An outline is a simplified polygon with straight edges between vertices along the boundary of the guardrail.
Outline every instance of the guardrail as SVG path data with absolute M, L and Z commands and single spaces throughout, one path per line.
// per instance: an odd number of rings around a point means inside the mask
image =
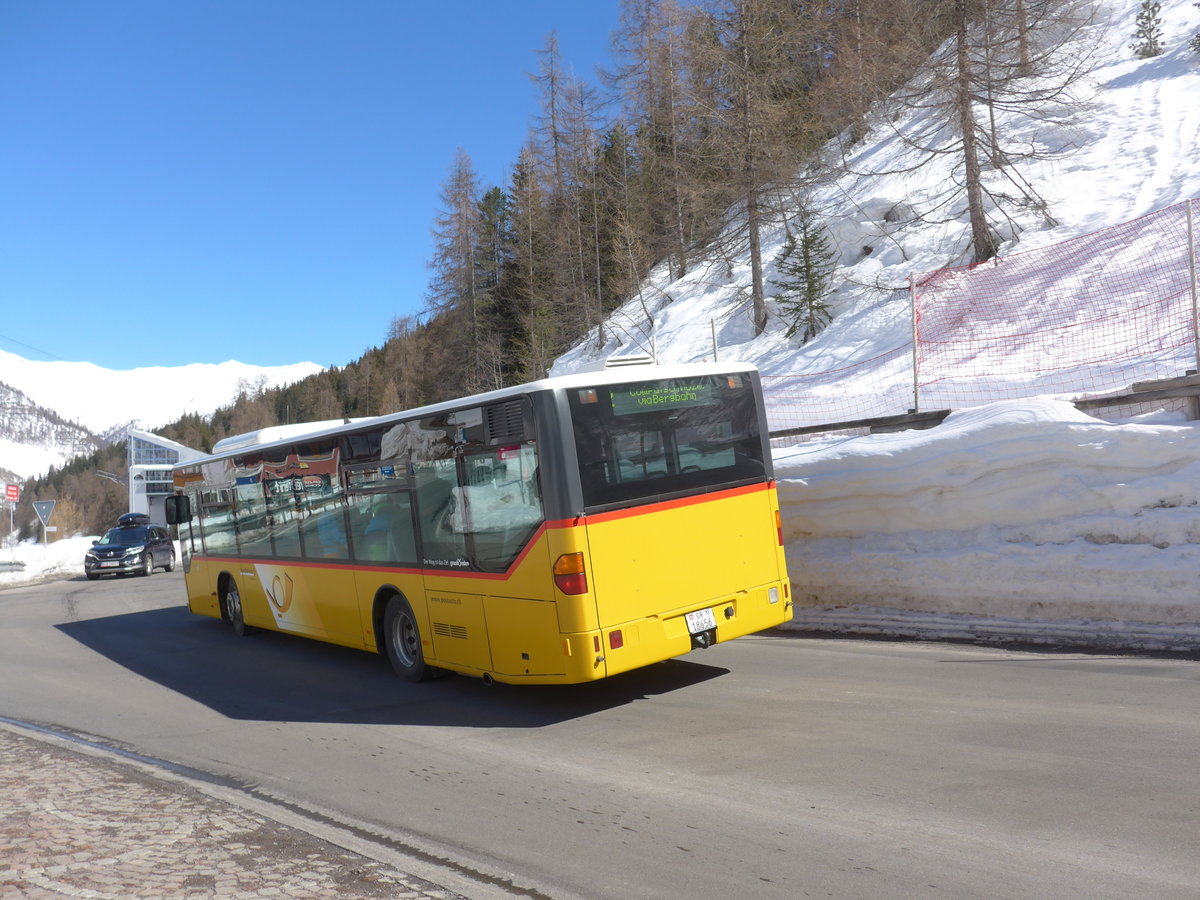
M 1200 419 L 1200 375 L 1190 373 L 1184 376 L 1136 383 L 1132 384 L 1127 392 L 1100 397 L 1079 398 L 1071 401 L 1081 411 L 1142 404 L 1162 400 L 1189 399 L 1189 418 Z M 912 429 L 916 430 L 932 428 L 940 424 L 953 410 L 944 409 L 924 412 L 911 412 L 907 414 L 826 423 L 789 428 L 769 432 L 769 438 L 774 439 L 840 431 L 866 429 L 871 433 L 887 433 Z

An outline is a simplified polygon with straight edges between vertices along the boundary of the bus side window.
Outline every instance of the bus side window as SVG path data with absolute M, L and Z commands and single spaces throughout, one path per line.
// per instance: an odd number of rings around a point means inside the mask
M 198 520 L 200 524 L 204 552 L 214 555 L 237 555 L 237 544 L 230 491 L 226 489 L 209 491 L 202 493 L 198 505 Z
M 454 512 L 453 495 L 458 482 L 455 460 L 451 458 L 415 463 L 414 469 L 418 515 L 424 561 L 428 565 L 440 565 L 449 566 L 466 562 L 466 542 L 464 534 L 453 529 L 451 520 Z
M 412 500 L 410 491 L 389 491 L 385 492 L 353 495 L 351 499 L 351 529 L 356 558 L 362 561 L 383 562 L 412 565 L 416 563 L 416 543 L 412 515 Z
M 469 471 L 488 474 L 486 478 L 472 478 L 472 483 L 456 489 L 456 504 L 451 517 L 451 527 L 456 531 L 468 532 L 472 535 L 474 560 L 478 567 L 486 571 L 504 570 L 516 558 L 543 519 L 540 491 L 537 482 L 539 469 L 535 444 L 531 442 L 524 445 L 486 450 L 466 459 Z
M 309 505 L 307 515 L 301 522 L 305 556 L 311 558 L 344 559 L 349 558 L 349 548 L 344 521 L 342 495 L 339 487 L 324 485 L 317 489 L 310 491 L 306 499 Z
M 267 517 L 275 557 L 297 557 L 301 555 L 295 496 L 293 492 L 293 482 L 290 477 L 277 483 L 268 481 L 264 483 L 267 493 Z
M 234 522 L 241 556 L 261 558 L 270 558 L 274 555 L 270 539 L 267 503 L 263 493 L 263 486 L 258 480 L 238 484 L 235 489 L 236 504 Z

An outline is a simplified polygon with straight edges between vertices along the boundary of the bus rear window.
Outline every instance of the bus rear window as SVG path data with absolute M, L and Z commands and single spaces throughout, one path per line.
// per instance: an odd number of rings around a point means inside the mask
M 655 381 L 570 390 L 569 395 L 577 455 L 586 508 L 625 506 L 654 501 L 668 495 L 683 494 L 760 480 L 766 476 L 754 390 L 748 377 L 738 374 Z

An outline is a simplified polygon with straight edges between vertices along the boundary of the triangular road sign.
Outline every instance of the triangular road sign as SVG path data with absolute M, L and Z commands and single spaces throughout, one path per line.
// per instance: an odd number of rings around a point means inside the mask
M 43 526 L 47 526 L 56 503 L 55 499 L 46 501 L 34 501 L 33 506 Z

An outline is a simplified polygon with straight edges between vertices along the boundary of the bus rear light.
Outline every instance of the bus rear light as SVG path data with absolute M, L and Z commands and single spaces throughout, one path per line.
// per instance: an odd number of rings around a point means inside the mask
M 583 552 L 577 552 L 562 555 L 556 561 L 553 568 L 555 585 L 565 594 L 574 595 L 586 593 L 588 589 Z
M 784 546 L 784 540 L 781 519 L 781 512 L 777 509 L 774 514 L 775 516 L 775 522 L 779 546 Z
M 779 602 L 780 597 L 778 587 L 773 586 L 768 589 L 768 599 L 770 604 L 775 604 Z
M 623 647 L 623 635 L 621 630 L 615 630 L 609 633 L 609 639 L 610 649 L 614 650 Z

